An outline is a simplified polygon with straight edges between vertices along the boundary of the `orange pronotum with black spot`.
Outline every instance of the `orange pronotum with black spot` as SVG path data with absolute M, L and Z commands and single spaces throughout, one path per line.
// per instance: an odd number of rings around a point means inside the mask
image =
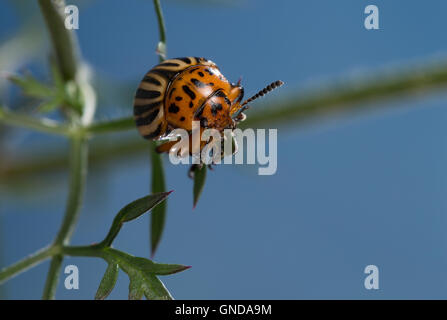
M 200 129 L 212 128 L 221 132 L 225 129 L 234 129 L 238 122 L 245 120 L 245 115 L 241 112 L 247 108 L 247 103 L 282 85 L 282 81 L 274 82 L 243 103 L 241 103 L 244 94 L 244 90 L 240 83 L 232 84 L 223 76 L 215 63 L 204 58 L 192 57 L 183 57 L 164 61 L 146 73 L 139 86 L 135 95 L 134 106 L 134 117 L 140 134 L 146 139 L 159 140 L 168 135 L 173 129 L 180 128 L 192 132 L 192 121 L 200 121 Z M 177 141 L 168 141 L 157 148 L 157 152 L 168 152 Z

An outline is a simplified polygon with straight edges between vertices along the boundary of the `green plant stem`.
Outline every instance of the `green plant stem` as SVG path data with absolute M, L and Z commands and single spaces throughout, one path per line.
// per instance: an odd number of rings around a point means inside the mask
M 74 256 L 91 257 L 99 257 L 103 258 L 104 256 L 104 249 L 105 247 L 101 245 L 92 245 L 88 246 L 63 246 L 61 250 L 64 255 Z
M 70 181 L 70 188 L 66 211 L 63 222 L 55 241 L 58 244 L 67 244 L 71 238 L 79 213 L 82 202 L 87 173 L 87 159 L 88 147 L 86 139 L 82 135 L 71 138 L 71 158 Z
M 49 119 L 35 118 L 22 114 L 9 111 L 4 108 L 0 107 L 0 122 L 1 122 L 7 125 L 17 126 L 51 134 L 63 135 L 67 136 L 71 134 L 70 128 L 55 121 Z
M 58 150 L 43 147 L 35 151 L 46 156 L 43 158 L 37 158 L 31 155 L 22 155 L 5 162 L 0 161 L 0 182 L 6 182 L 12 185 L 13 181 L 19 183 L 25 179 L 30 179 L 31 176 L 38 174 L 44 174 L 68 169 L 66 155 L 62 155 Z M 147 142 L 139 137 L 136 139 L 121 139 L 118 141 L 105 141 L 102 139 L 96 141 L 92 141 L 89 153 L 89 160 L 90 164 L 96 164 L 101 165 L 109 159 L 128 159 L 136 154 L 147 154 Z M 30 154 L 33 154 L 33 150 L 31 150 Z M 119 144 L 119 148 L 115 147 Z M 30 162 L 28 159 L 32 159 Z
M 91 135 L 111 133 L 119 131 L 123 131 L 128 130 L 135 127 L 135 120 L 131 117 L 127 118 L 124 118 L 108 121 L 94 123 L 88 127 L 84 128 L 85 133 Z
M 53 246 L 49 246 L 33 254 L 10 266 L 0 270 L 0 284 L 9 279 L 44 261 L 55 254 L 57 252 L 57 248 Z
M 65 18 L 65 0 L 39 0 L 38 2 L 48 29 L 52 42 L 57 62 L 63 78 L 65 82 L 76 79 L 77 72 L 79 68 L 79 49 L 76 38 L 71 30 L 66 29 L 64 24 Z
M 160 40 L 161 42 L 166 43 L 166 30 L 163 16 L 161 7 L 160 2 L 159 0 L 154 0 L 154 4 L 157 16 L 157 18 L 159 26 L 159 32 Z
M 254 126 L 269 124 L 280 124 L 284 122 L 298 122 L 334 112 L 345 111 L 353 109 L 361 109 L 369 104 L 382 102 L 396 98 L 430 94 L 437 90 L 447 87 L 447 60 L 442 63 L 409 67 L 393 72 L 388 71 L 378 73 L 372 76 L 358 78 L 342 82 L 335 82 L 322 88 L 317 88 L 301 92 L 297 95 L 283 99 L 273 107 L 263 108 L 262 103 L 249 110 L 247 120 L 241 123 L 241 127 Z M 128 117 L 98 124 L 99 125 L 86 128 L 87 132 L 93 134 L 114 132 L 126 130 L 134 130 L 135 126 L 133 119 Z M 254 109 L 264 109 L 258 112 Z
M 162 236 L 166 219 L 167 205 L 167 201 L 164 201 L 154 208 L 151 215 L 150 220 L 150 228 L 151 242 L 150 246 L 151 250 L 151 257 L 153 257 L 156 251 Z M 164 192 L 166 189 L 166 183 L 164 175 L 164 171 L 163 162 L 160 154 L 155 151 L 156 146 L 154 142 L 151 147 L 151 162 L 152 172 L 151 187 L 152 193 Z
M 78 219 L 83 197 L 84 190 L 87 171 L 87 159 L 88 147 L 86 139 L 83 135 L 76 135 L 71 138 L 70 158 L 71 162 L 70 167 L 70 183 L 68 199 L 65 213 L 61 227 L 54 242 L 54 246 L 59 246 L 68 244 L 69 242 Z M 43 299 L 54 299 L 55 289 L 57 285 L 60 268 L 63 259 L 62 255 L 57 255 L 53 257 L 44 290 Z
M 44 289 L 42 297 L 42 299 L 47 300 L 54 299 L 55 297 L 56 292 L 58 283 L 59 282 L 60 272 L 63 260 L 63 256 L 59 254 L 54 256 L 53 256 L 51 261 L 50 266 L 46 280 Z
M 166 218 L 167 204 L 167 200 L 154 208 L 150 220 L 150 240 L 151 256 L 153 257 L 161 239 L 163 232 Z M 151 189 L 152 193 L 165 192 L 166 190 L 166 184 L 163 165 L 161 155 L 155 151 L 157 146 L 156 142 L 152 142 L 150 151 L 151 163 L 151 170 L 152 174 L 151 181 Z M 162 62 L 167 53 L 166 46 L 166 29 L 162 12 L 161 5 L 159 0 L 154 0 L 154 5 L 157 17 L 159 28 L 159 35 L 161 46 L 159 45 L 164 51 L 159 53 L 159 61 Z
M 64 217 L 59 231 L 54 242 L 53 246 L 57 247 L 68 244 L 74 230 L 79 214 L 82 202 L 87 170 L 87 154 L 88 148 L 87 141 L 82 129 L 79 125 L 81 121 L 83 126 L 88 126 L 93 118 L 95 107 L 95 95 L 86 79 L 77 79 L 79 68 L 80 70 L 80 56 L 79 49 L 75 35 L 72 31 L 65 28 L 65 1 L 61 0 L 39 0 L 39 4 L 51 38 L 59 70 L 65 83 L 78 80 L 84 99 L 83 114 L 80 120 L 76 115 L 70 115 L 69 120 L 74 129 L 71 137 L 70 158 L 70 181 L 69 194 Z M 63 259 L 63 254 L 56 254 L 52 259 L 43 294 L 43 299 L 54 299 L 61 266 Z
M 166 56 L 166 29 L 161 7 L 160 0 L 153 0 L 158 22 L 159 28 L 159 33 L 160 43 L 162 43 L 162 45 L 164 52 L 161 52 L 159 59 L 161 63 L 164 60 L 162 56 Z
M 4 281 L 51 256 L 53 257 L 51 262 L 48 280 L 46 283 L 44 298 L 49 298 L 54 297 L 56 289 L 59 272 L 63 259 L 63 255 L 72 255 L 92 257 L 92 256 L 104 258 L 110 262 L 111 258 L 109 253 L 114 251 L 107 250 L 121 229 L 124 223 L 136 219 L 143 214 L 148 212 L 169 196 L 170 193 L 165 193 L 150 195 L 140 198 L 130 203 L 121 209 L 115 217 L 107 235 L 104 240 L 97 244 L 88 246 L 70 246 L 66 245 L 71 234 L 70 229 L 74 224 L 79 206 L 71 201 L 68 202 L 67 214 L 61 229 L 58 235 L 52 245 L 47 247 L 15 264 L 0 271 L 0 282 Z M 71 188 L 76 194 L 70 194 L 75 199 L 80 199 L 81 192 L 76 191 L 84 185 L 83 181 L 74 181 Z M 79 166 L 73 166 L 75 172 L 79 171 Z M 77 154 L 84 154 L 75 148 L 74 148 Z M 76 174 L 75 177 L 82 177 L 83 175 Z
M 333 114 L 350 111 L 357 111 L 378 106 L 385 101 L 391 101 L 395 99 L 422 96 L 447 88 L 447 60 L 442 63 L 432 64 L 421 67 L 414 66 L 397 72 L 384 71 L 373 76 L 361 77 L 323 88 L 309 92 L 304 92 L 294 99 L 282 100 L 267 108 L 263 108 L 262 112 L 254 112 L 247 115 L 247 120 L 241 123 L 241 128 L 252 127 L 257 127 L 261 125 L 278 123 L 279 124 L 295 123 L 326 117 Z

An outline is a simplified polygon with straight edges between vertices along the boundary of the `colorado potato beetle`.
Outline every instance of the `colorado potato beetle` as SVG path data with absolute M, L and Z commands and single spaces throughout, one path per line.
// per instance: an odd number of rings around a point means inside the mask
M 221 132 L 225 129 L 234 129 L 240 121 L 245 119 L 244 111 L 250 102 L 282 85 L 282 81 L 275 81 L 250 98 L 241 103 L 245 92 L 239 81 L 235 84 L 231 83 L 224 77 L 215 63 L 207 59 L 199 57 L 183 57 L 167 60 L 157 65 L 145 74 L 136 92 L 134 102 L 134 118 L 139 132 L 145 139 L 160 140 L 164 138 L 175 128 L 181 128 L 190 132 L 192 128 L 192 121 L 200 121 L 200 129 L 212 128 Z M 176 141 L 168 141 L 157 148 L 158 152 L 168 152 Z

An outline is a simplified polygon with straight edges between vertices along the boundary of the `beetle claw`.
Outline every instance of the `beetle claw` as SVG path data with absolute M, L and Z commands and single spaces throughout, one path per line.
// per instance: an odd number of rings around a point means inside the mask
M 200 170 L 203 166 L 202 162 L 201 164 L 192 164 L 189 169 L 188 172 L 188 176 L 190 179 L 194 179 L 195 174 L 196 170 Z
M 188 171 L 188 176 L 190 179 L 194 179 L 194 173 L 196 169 L 196 166 L 198 165 L 194 164 L 192 165 L 191 165 Z
M 189 169 L 188 172 L 188 176 L 190 179 L 194 179 L 195 173 L 196 170 L 200 170 L 204 165 L 203 163 L 199 164 L 192 164 Z M 208 166 L 207 164 L 208 169 L 213 171 L 214 169 L 214 168 L 213 164 L 209 164 Z

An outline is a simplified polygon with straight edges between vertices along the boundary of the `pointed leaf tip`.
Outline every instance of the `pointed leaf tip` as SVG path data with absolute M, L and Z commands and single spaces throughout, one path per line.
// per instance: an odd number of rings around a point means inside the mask
M 145 258 L 137 257 L 133 257 L 129 260 L 133 266 L 138 268 L 142 271 L 158 275 L 168 275 L 180 272 L 190 268 L 190 266 L 186 266 L 178 264 L 169 264 L 157 263 Z
M 11 74 L 6 78 L 19 87 L 20 87 L 24 94 L 32 97 L 41 98 L 46 98 L 51 97 L 55 95 L 54 89 L 43 83 L 38 80 L 29 74 L 22 76 Z

